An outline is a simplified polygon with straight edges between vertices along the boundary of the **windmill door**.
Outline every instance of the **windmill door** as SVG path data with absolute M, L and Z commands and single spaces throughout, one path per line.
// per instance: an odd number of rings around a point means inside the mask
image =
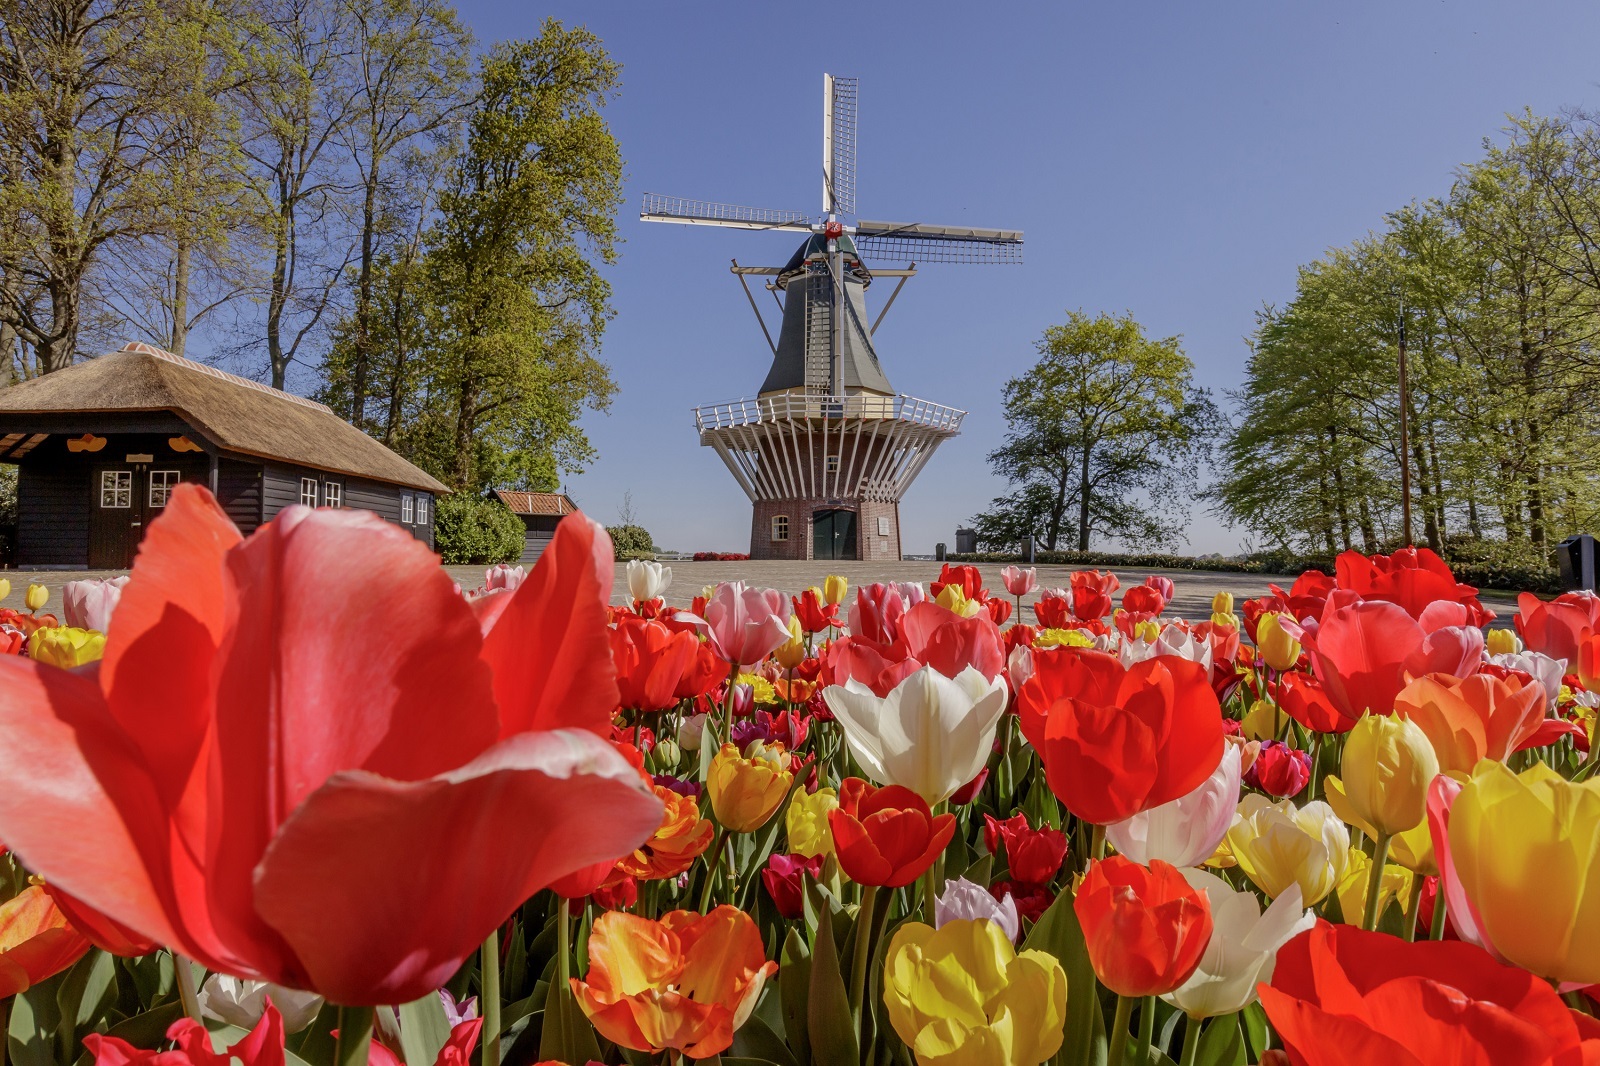
M 131 567 L 139 544 L 150 521 L 161 514 L 174 487 L 182 480 L 198 480 L 203 474 L 191 463 L 177 462 L 159 463 L 148 461 L 95 467 L 91 475 L 89 567 L 93 569 L 127 569 Z
M 841 560 L 859 558 L 857 546 L 856 512 L 848 510 L 835 509 L 815 512 L 813 520 L 813 558 L 818 559 Z

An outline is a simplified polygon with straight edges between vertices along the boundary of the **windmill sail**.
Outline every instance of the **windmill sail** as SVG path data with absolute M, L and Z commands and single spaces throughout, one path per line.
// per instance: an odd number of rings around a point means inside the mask
M 857 246 L 862 256 L 869 259 L 914 261 L 921 263 L 1021 263 L 1023 236 L 1021 231 L 862 220 L 856 228 Z

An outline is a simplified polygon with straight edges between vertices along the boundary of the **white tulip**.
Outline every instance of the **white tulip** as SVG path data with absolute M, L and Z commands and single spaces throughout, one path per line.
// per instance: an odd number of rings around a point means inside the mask
M 1213 652 L 1210 642 L 1196 637 L 1192 632 L 1181 626 L 1169 624 L 1162 628 L 1155 646 L 1155 654 L 1159 656 L 1171 656 L 1185 659 L 1196 663 L 1209 673 L 1212 667 Z
M 1179 868 L 1198 866 L 1213 855 L 1233 822 L 1241 791 L 1241 750 L 1237 745 L 1228 744 L 1216 769 L 1204 782 L 1189 794 L 1106 827 L 1106 839 L 1123 855 L 1143 865 L 1157 858 Z
M 1213 932 L 1197 969 L 1181 987 L 1160 997 L 1195 1019 L 1218 1017 L 1237 1012 L 1256 1000 L 1258 983 L 1271 982 L 1278 950 L 1292 937 L 1315 926 L 1316 914 L 1303 906 L 1299 885 L 1291 885 L 1262 912 L 1254 892 L 1234 892 L 1226 882 L 1210 872 L 1188 869 L 1181 871 L 1191 886 L 1207 894 L 1212 916 Z
M 966 667 L 953 680 L 926 666 L 904 679 L 884 699 L 853 678 L 824 690 L 824 698 L 843 731 L 847 745 L 866 775 L 879 785 L 898 784 L 915 792 L 931 805 L 942 802 L 975 777 L 987 761 L 1008 699 L 1005 679 L 987 680 L 978 669 Z
M 1016 943 L 1020 935 L 1020 916 L 1013 896 L 1008 890 L 999 901 L 985 888 L 964 878 L 955 878 L 947 883 L 944 890 L 935 901 L 935 929 L 953 920 L 989 920 L 1001 929 L 1012 943 Z
M 1123 639 L 1115 652 L 1124 668 L 1128 668 L 1137 663 L 1153 658 L 1159 653 L 1157 644 L 1137 637 Z
M 693 752 L 700 750 L 704 728 L 708 717 L 706 713 L 697 713 L 682 719 L 677 729 L 677 742 L 682 751 Z
M 628 562 L 626 570 L 628 588 L 633 599 L 643 602 L 660 598 L 672 582 L 672 569 L 654 561 L 634 560 Z
M 1325 801 L 1313 801 L 1297 808 L 1288 800 L 1275 803 L 1255 792 L 1243 796 L 1227 838 L 1239 867 L 1267 896 L 1275 899 L 1296 884 L 1303 900 L 1313 906 L 1331 892 L 1345 874 L 1350 850 L 1349 829 Z
M 1568 664 L 1566 659 L 1556 659 L 1539 652 L 1523 651 L 1486 656 L 1489 662 L 1498 666 L 1527 673 L 1544 688 L 1547 695 L 1547 709 L 1555 707 Z
M 221 974 L 212 974 L 205 982 L 197 995 L 197 1002 L 203 1016 L 248 1030 L 253 1029 L 263 1015 L 268 997 L 282 1016 L 285 1033 L 294 1034 L 310 1025 L 323 1005 L 323 997 L 314 993 L 292 989 L 266 982 L 239 978 Z

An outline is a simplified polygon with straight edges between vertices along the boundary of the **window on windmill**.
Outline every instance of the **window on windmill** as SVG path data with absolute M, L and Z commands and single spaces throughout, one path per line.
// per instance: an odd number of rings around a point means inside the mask
M 314 478 L 301 478 L 300 504 L 313 507 L 317 506 L 318 500 L 318 481 Z
M 789 517 L 785 515 L 774 515 L 771 520 L 771 540 L 776 541 L 787 541 L 789 534 Z
M 890 534 L 889 520 L 887 516 L 880 515 L 877 520 L 878 531 L 878 535 L 886 537 Z
M 826 457 L 826 471 L 829 473 L 837 473 L 839 469 L 840 456 L 836 454 L 831 454 Z

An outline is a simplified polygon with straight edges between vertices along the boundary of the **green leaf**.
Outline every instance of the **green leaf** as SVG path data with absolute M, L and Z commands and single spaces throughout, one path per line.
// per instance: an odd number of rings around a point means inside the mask
M 785 1032 L 800 1062 L 809 1062 L 811 1058 L 808 1031 L 808 1002 L 811 978 L 811 953 L 805 939 L 797 928 L 789 927 L 783 946 L 778 974 L 779 995 L 782 1008 Z
M 540 1060 L 551 1059 L 566 1063 L 581 1063 L 600 1059 L 600 1051 L 594 1030 L 572 993 L 570 985 L 558 979 L 551 981 L 544 1008 L 539 1050 Z
M 1270 1028 L 1264 1010 L 1257 1001 L 1246 1006 L 1240 1014 L 1241 1022 L 1253 1056 L 1258 1058 L 1267 1050 L 1270 1039 Z
M 429 992 L 422 997 L 399 1007 L 400 1036 L 404 1060 L 409 1066 L 431 1066 L 448 1040 L 451 1027 L 441 999 L 437 992 Z
M 724 1056 L 724 1063 L 743 1060 L 754 1060 L 772 1063 L 776 1066 L 800 1066 L 793 1053 L 765 1022 L 753 1016 L 735 1032 L 732 1043 Z
M 1070 892 L 1063 890 L 1034 926 L 1023 943 L 1023 950 L 1037 949 L 1053 955 L 1063 965 L 1069 990 L 1064 1044 L 1058 1060 L 1068 1066 L 1087 1066 L 1106 1059 L 1108 1053 L 1104 1033 L 1105 1023 L 1097 993 L 1097 983 L 1081 929 L 1073 909 L 1073 898 Z
M 59 1022 L 59 1011 L 55 995 L 59 983 L 53 981 L 36 985 L 13 998 L 8 1026 L 7 1043 L 10 1063 L 14 1066 L 54 1066 L 56 1061 L 52 1038 Z
M 1196 1056 L 1196 1066 L 1244 1066 L 1247 1060 L 1247 1052 L 1238 1014 L 1213 1019 L 1206 1026 L 1201 1035 Z
M 824 907 L 819 916 L 819 925 L 813 950 L 807 1011 L 807 1024 L 814 1066 L 861 1066 L 858 1044 L 845 985 L 841 972 L 838 951 L 834 936 L 832 912 Z

